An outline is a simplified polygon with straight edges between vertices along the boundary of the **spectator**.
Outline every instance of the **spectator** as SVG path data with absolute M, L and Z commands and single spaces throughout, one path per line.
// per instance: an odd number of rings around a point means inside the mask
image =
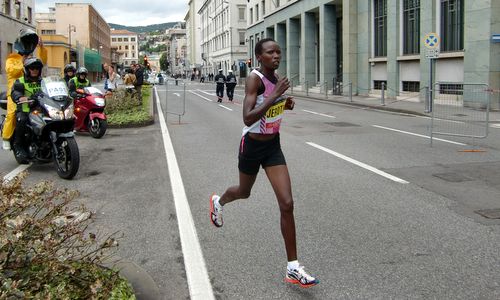
M 134 72 L 136 79 L 135 84 L 134 84 L 137 94 L 139 103 L 142 104 L 142 87 L 144 80 L 144 70 L 140 64 L 135 64 L 134 67 Z

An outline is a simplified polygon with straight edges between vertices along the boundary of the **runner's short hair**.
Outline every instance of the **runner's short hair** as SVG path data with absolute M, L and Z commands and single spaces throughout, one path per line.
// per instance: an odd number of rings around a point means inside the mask
M 273 42 L 277 42 L 274 39 L 270 38 L 265 38 L 260 40 L 259 40 L 255 46 L 254 53 L 255 51 L 255 55 L 261 55 L 263 51 L 263 45 L 264 43 L 272 41 Z

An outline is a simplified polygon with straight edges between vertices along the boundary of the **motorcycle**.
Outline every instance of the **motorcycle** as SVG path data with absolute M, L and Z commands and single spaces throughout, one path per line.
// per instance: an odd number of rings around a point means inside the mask
M 78 94 L 75 100 L 75 129 L 78 131 L 88 131 L 93 138 L 101 138 L 105 133 L 107 129 L 107 119 L 104 112 L 105 106 L 105 95 L 98 89 L 94 87 L 85 87 L 85 88 L 77 90 Z
M 28 129 L 25 137 L 27 154 L 27 162 L 48 163 L 53 161 L 58 175 L 62 178 L 67 179 L 72 179 L 78 171 L 79 167 L 80 159 L 78 146 L 73 134 L 74 124 L 74 106 L 72 98 L 69 96 L 67 87 L 64 81 L 60 77 L 43 77 L 41 84 L 41 91 L 33 95 L 29 101 L 33 105 L 29 114 Z M 16 161 L 21 164 L 26 163 L 25 160 L 17 155 L 16 151 L 13 151 Z M 6 110 L 7 101 L 1 101 L 0 106 Z M 0 132 L 3 128 L 5 116 L 1 117 Z M 15 133 L 10 140 L 11 145 L 14 145 Z

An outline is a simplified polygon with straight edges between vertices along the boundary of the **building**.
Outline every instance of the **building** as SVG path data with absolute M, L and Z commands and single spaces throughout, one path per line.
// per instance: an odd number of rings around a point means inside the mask
M 464 83 L 485 83 L 496 89 L 500 86 L 500 44 L 492 43 L 492 35 L 500 32 L 500 5 L 492 0 L 467 1 L 463 0 L 431 0 L 427 1 L 411 0 L 335 0 L 315 1 L 293 0 L 249 0 L 247 37 L 249 41 L 247 54 L 255 61 L 253 50 L 256 42 L 263 37 L 274 37 L 282 47 L 283 56 L 279 72 L 289 77 L 295 86 L 302 88 L 324 89 L 338 83 L 352 83 L 354 93 L 364 95 L 377 94 L 384 84 L 388 97 L 406 96 L 412 93 L 418 95 L 430 82 L 430 61 L 426 56 L 430 53 L 424 40 L 425 35 L 436 33 L 440 42 L 433 74 L 441 93 L 460 89 Z M 492 99 L 494 109 L 499 107 L 498 95 Z
M 85 66 L 89 71 L 89 78 L 94 81 L 98 79 L 102 73 L 102 63 L 111 63 L 111 47 L 110 28 L 107 23 L 91 4 L 83 3 L 56 3 L 54 7 L 49 8 L 49 13 L 41 14 L 37 14 L 38 19 L 41 32 L 45 31 L 52 34 L 62 35 L 68 37 L 68 43 L 72 49 L 70 58 L 75 57 L 77 66 Z
M 173 74 L 183 74 L 185 75 L 191 72 L 191 68 L 190 63 L 186 61 L 187 57 L 187 50 L 186 29 L 182 27 L 182 23 L 172 28 L 166 30 L 166 46 L 169 64 L 170 72 Z
M 139 52 L 138 37 L 137 33 L 131 32 L 127 30 L 117 30 L 111 29 L 111 47 L 115 49 L 119 57 L 117 64 L 120 68 L 129 68 L 132 64 L 139 63 Z
M 201 7 L 204 1 L 205 0 L 189 0 L 189 9 L 184 19 L 186 24 L 186 38 L 187 44 L 186 63 L 190 66 L 191 70 L 198 73 L 202 71 L 203 63 L 201 52 L 201 20 L 200 15 L 196 13 Z
M 246 10 L 247 4 L 247 0 L 222 1 L 224 0 L 205 0 L 198 13 L 201 17 L 201 38 L 202 58 L 204 62 L 203 72 L 216 74 L 218 69 L 222 69 L 225 75 L 229 69 L 236 71 L 236 75 L 246 76 L 246 71 L 245 62 L 247 58 L 247 51 L 245 35 L 247 24 Z
M 55 75 L 64 76 L 64 67 L 70 63 L 70 50 L 67 37 L 62 35 L 52 34 L 46 34 L 48 33 L 41 34 L 40 30 L 37 32 L 43 41 L 44 48 L 47 52 L 46 54 L 47 58 L 46 65 L 47 75 Z
M 2 0 L 0 8 L 0 85 L 6 85 L 5 67 L 4 63 L 9 54 L 15 52 L 14 47 L 14 43 L 19 34 L 20 30 L 24 28 L 29 28 L 36 32 L 36 27 L 34 18 L 35 0 Z

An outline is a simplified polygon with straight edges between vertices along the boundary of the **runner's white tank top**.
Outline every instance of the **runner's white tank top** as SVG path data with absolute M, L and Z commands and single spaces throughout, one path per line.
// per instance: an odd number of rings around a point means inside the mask
M 279 132 L 281 122 L 285 106 L 286 97 L 282 96 L 275 100 L 273 104 L 267 111 L 261 119 L 250 126 L 244 126 L 242 135 L 244 136 L 247 132 L 262 134 L 274 134 Z M 273 92 L 275 88 L 275 84 L 268 79 L 261 73 L 255 69 L 251 72 L 258 75 L 262 81 L 264 85 L 265 89 L 263 94 L 257 96 L 255 107 L 261 106 L 265 99 Z

